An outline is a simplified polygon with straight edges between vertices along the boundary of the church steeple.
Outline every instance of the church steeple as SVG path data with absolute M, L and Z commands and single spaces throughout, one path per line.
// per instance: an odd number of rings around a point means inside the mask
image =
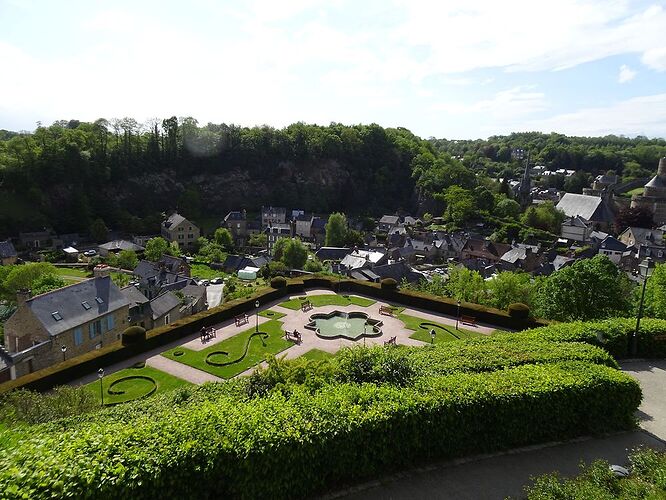
M 531 203 L 531 191 L 530 164 L 530 154 L 528 150 L 527 157 L 525 163 L 525 167 L 524 172 L 519 185 L 518 192 L 519 201 L 522 209 L 526 209 Z

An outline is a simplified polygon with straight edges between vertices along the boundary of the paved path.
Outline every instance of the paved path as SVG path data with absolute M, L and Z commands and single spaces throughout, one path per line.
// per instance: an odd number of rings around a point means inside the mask
M 206 382 L 221 382 L 223 379 L 203 371 L 175 361 L 159 355 L 147 359 L 146 362 L 147 365 L 194 384 L 200 385 Z
M 657 449 L 666 450 L 666 360 L 632 360 L 622 362 L 621 366 L 624 371 L 639 380 L 644 398 L 638 412 L 641 430 L 597 438 L 591 438 L 564 443 L 517 450 L 489 457 L 474 457 L 460 461 L 442 462 L 387 477 L 327 496 L 329 498 L 393 500 L 432 499 L 501 499 L 509 496 L 518 498 L 522 496 L 524 485 L 531 484 L 531 476 L 558 471 L 565 476 L 573 476 L 579 472 L 578 465 L 581 460 L 588 464 L 597 459 L 603 459 L 614 464 L 626 465 L 628 452 L 637 446 L 644 445 Z

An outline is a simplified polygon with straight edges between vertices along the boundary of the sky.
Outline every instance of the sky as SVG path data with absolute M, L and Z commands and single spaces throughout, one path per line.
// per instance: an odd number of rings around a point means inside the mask
M 421 137 L 472 139 L 523 131 L 537 131 L 589 136 L 612 134 L 631 136 L 666 137 L 666 1 L 562 0 L 465 0 L 429 1 L 407 0 L 190 0 L 186 1 L 117 0 L 0 0 L 0 129 L 27 130 L 58 120 L 132 117 L 141 122 L 170 116 L 195 117 L 201 126 L 209 122 L 281 127 L 299 121 L 324 125 L 334 122 L 347 124 L 377 123 L 385 127 L 405 127 Z

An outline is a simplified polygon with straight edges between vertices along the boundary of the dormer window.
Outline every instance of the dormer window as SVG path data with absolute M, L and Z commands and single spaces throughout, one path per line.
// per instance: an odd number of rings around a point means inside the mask
M 95 300 L 98 304 L 103 304 L 104 302 L 102 298 L 98 297 L 96 297 Z
M 58 311 L 55 311 L 51 313 L 54 320 L 59 321 L 63 319 L 61 315 Z
M 91 305 L 86 301 L 83 301 L 81 304 L 84 309 L 87 310 L 91 309 Z

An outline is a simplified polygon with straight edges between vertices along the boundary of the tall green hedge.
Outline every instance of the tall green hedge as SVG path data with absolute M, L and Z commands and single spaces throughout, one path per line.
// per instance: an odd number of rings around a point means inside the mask
M 489 372 L 423 377 L 410 387 L 398 387 L 388 384 L 333 384 L 313 393 L 299 385 L 287 397 L 278 391 L 256 399 L 240 398 L 224 391 L 210 391 L 211 398 L 172 395 L 156 396 L 155 401 L 106 410 L 94 416 L 25 430 L 18 429 L 11 439 L 2 439 L 8 431 L 0 431 L 0 490 L 5 498 L 175 498 L 295 498 L 317 493 L 338 482 L 362 478 L 425 459 L 453 457 L 580 435 L 628 428 L 635 424 L 633 415 L 642 397 L 637 382 L 615 369 L 589 363 L 569 362 L 556 364 L 528 365 Z
M 618 318 L 609 320 L 585 322 L 560 323 L 516 333 L 507 333 L 499 335 L 509 335 L 527 339 L 538 339 L 559 342 L 583 342 L 598 346 L 603 348 L 616 358 L 627 358 L 628 352 L 629 338 L 635 330 L 636 320 L 632 318 Z M 638 357 L 657 358 L 666 357 L 666 320 L 646 318 L 641 320 L 638 341 Z

